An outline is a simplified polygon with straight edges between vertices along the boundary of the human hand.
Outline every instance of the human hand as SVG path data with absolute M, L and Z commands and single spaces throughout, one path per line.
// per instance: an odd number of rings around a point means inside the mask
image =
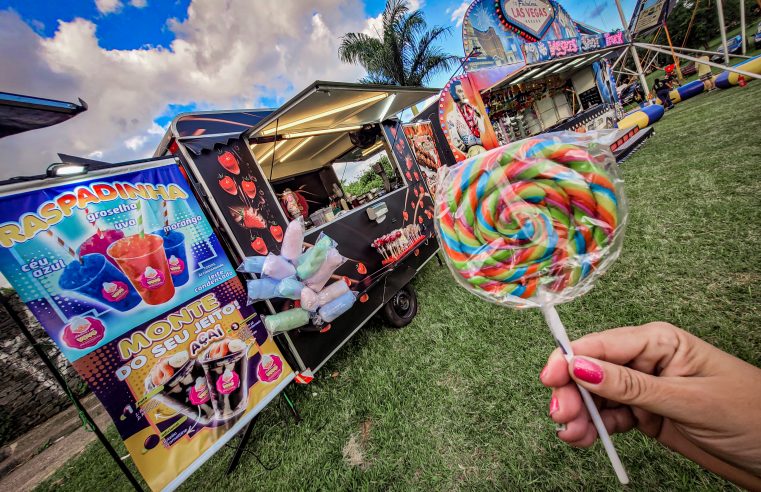
M 567 426 L 557 434 L 559 438 L 575 447 L 590 447 L 598 437 L 575 383 L 587 389 L 596 397 L 602 418 L 609 433 L 626 432 L 635 428 L 704 467 L 748 489 L 761 489 L 761 370 L 722 351 L 683 330 L 666 323 L 652 323 L 641 326 L 618 328 L 588 335 L 571 343 L 575 354 L 569 363 L 558 348 L 552 353 L 540 376 L 542 383 L 553 389 L 549 415 L 556 422 Z

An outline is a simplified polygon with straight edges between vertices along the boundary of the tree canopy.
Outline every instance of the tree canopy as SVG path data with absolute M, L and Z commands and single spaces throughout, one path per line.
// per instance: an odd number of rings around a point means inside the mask
M 438 41 L 450 34 L 450 28 L 438 26 L 429 29 L 421 10 L 410 11 L 407 0 L 387 0 L 383 14 L 381 31 L 374 36 L 363 33 L 348 33 L 343 36 L 338 53 L 342 61 L 361 65 L 367 72 L 367 76 L 360 81 L 364 83 L 409 86 L 423 86 L 435 73 L 451 70 L 459 61 L 458 57 L 447 53 L 437 45 Z

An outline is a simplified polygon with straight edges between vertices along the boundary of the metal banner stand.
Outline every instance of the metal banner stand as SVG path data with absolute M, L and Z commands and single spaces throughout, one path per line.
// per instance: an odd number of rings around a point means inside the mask
M 19 315 L 11 305 L 7 297 L 4 293 L 0 293 L 0 303 L 32 346 L 38 356 L 53 375 L 56 381 L 62 388 L 68 396 L 76 408 L 78 412 L 86 421 L 108 453 L 136 491 L 141 492 L 144 490 L 135 476 L 124 463 L 111 444 L 81 403 L 79 399 L 70 389 L 65 380 L 56 366 L 43 349 L 39 345 L 37 340 L 28 329 Z
M 256 414 L 249 424 L 246 427 L 237 445 L 235 453 L 229 463 L 226 473 L 228 475 L 234 472 L 237 467 L 249 441 L 254 427 L 258 419 L 260 414 Z M 281 394 L 285 400 L 292 414 L 297 426 L 301 421 L 301 417 L 294 405 L 285 392 L 284 389 Z M 260 461 L 263 467 L 269 471 L 269 469 Z

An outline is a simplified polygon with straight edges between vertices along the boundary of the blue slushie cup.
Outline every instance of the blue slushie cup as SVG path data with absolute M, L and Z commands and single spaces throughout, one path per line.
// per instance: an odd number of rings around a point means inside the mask
M 171 231 L 167 233 L 161 230 L 152 233 L 163 238 L 165 252 L 173 282 L 175 287 L 181 286 L 188 282 L 189 278 L 189 270 L 190 266 L 187 260 L 187 254 L 185 246 L 185 237 L 183 233 L 176 231 Z
M 75 292 L 122 312 L 130 310 L 139 304 L 143 300 L 135 290 L 126 276 L 101 254 L 89 254 L 81 257 L 81 262 L 74 260 L 66 266 L 59 280 L 59 286 L 63 289 Z

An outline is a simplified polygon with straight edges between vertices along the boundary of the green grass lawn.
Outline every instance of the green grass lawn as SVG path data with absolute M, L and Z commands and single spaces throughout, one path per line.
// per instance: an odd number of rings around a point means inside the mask
M 540 489 L 598 490 L 619 488 L 601 445 L 586 450 L 574 449 L 560 442 L 547 415 L 550 392 L 539 383 L 538 374 L 554 345 L 539 312 L 504 309 L 476 299 L 455 284 L 448 271 L 432 261 L 413 282 L 419 294 L 420 312 L 412 324 L 401 330 L 386 329 L 378 322 L 371 323 L 329 362 L 310 386 L 290 386 L 289 391 L 305 420 L 296 427 L 279 398 L 263 412 L 248 449 L 274 470 L 266 471 L 251 454 L 245 456 L 237 472 L 229 476 L 224 472 L 233 450 L 220 452 L 189 479 L 182 490 L 443 490 Z M 630 221 L 622 257 L 589 294 L 558 309 L 573 338 L 601 329 L 667 320 L 754 364 L 761 364 L 761 119 L 757 110 L 761 97 L 761 83 L 753 82 L 747 87 L 705 94 L 680 104 L 657 124 L 655 136 L 622 166 L 630 208 Z M 628 490 L 732 490 L 731 485 L 636 432 L 613 438 L 633 483 Z M 128 485 L 97 442 L 41 486 L 39 490 L 129 490 Z

